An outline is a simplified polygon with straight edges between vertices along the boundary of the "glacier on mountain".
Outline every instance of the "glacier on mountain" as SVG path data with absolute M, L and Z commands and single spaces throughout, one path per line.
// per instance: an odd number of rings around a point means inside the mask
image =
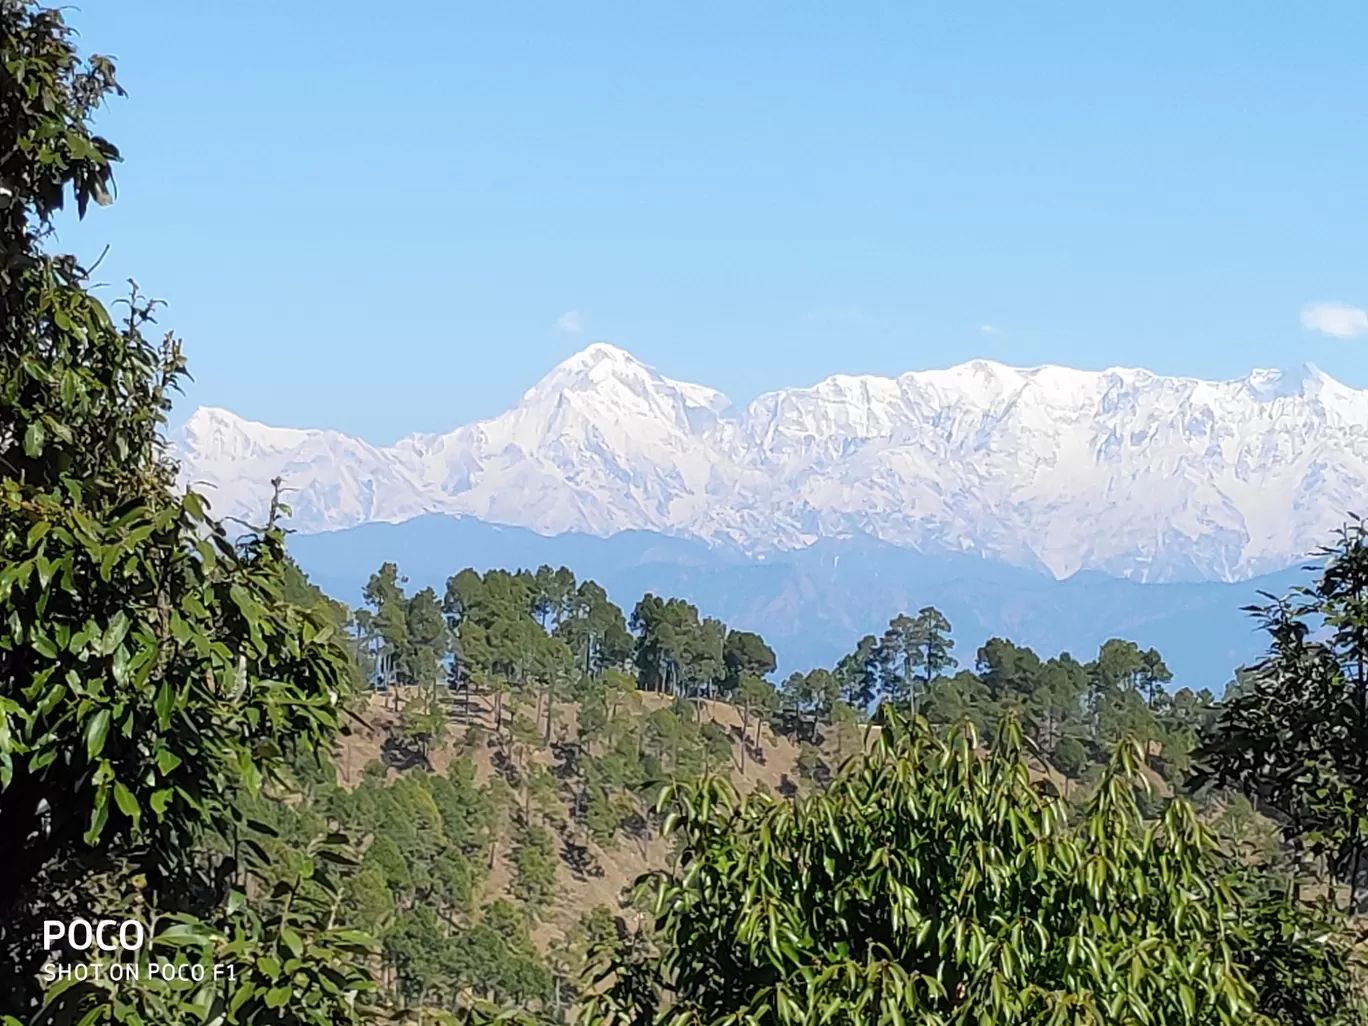
M 984 360 L 891 378 L 837 375 L 808 388 L 780 389 L 738 409 L 716 390 L 667 378 L 616 347 L 598 342 L 558 365 L 507 412 L 439 435 L 416 435 L 384 448 L 332 431 L 273 428 L 205 407 L 193 413 L 172 441 L 183 481 L 205 493 L 217 514 L 259 521 L 269 500 L 271 478 L 283 477 L 295 530 L 318 533 L 373 522 L 401 522 L 429 512 L 464 515 L 552 534 L 574 531 L 603 536 L 636 528 L 738 547 L 752 555 L 807 546 L 820 538 L 864 535 L 927 552 L 965 552 L 1066 577 L 1085 569 L 1145 581 L 1238 580 L 1287 566 L 1318 548 L 1362 501 L 1368 469 L 1368 393 L 1347 387 L 1309 365 L 1296 372 L 1255 371 L 1242 380 L 1214 382 L 1119 368 L 1094 373 L 1053 366 L 1019 370 Z

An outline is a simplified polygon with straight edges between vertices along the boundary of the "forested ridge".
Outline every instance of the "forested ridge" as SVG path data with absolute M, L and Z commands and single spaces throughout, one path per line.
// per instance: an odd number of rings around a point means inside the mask
M 1211 682 L 1172 681 L 1161 655 L 1117 638 L 1093 654 L 1035 653 L 1001 638 L 963 654 L 945 617 L 932 608 L 899 612 L 837 662 L 776 681 L 770 646 L 679 599 L 647 594 L 628 612 L 568 568 L 454 573 L 443 592 L 408 589 L 398 566 L 379 567 L 354 610 L 314 588 L 288 556 L 282 481 L 263 525 L 220 523 L 200 495 L 178 489 L 162 431 L 186 362 L 174 335 L 149 340 L 158 307 L 133 283 L 116 306 L 96 297 L 89 267 L 54 249 L 56 219 L 72 200 L 79 216 L 112 200 L 117 147 L 91 127 L 103 102 L 120 91 L 112 60 L 79 55 L 63 13 L 26 0 L 0 0 L 0 734 L 0 1023 L 22 1024 L 334 1024 L 514 1021 L 592 1026 L 790 1024 L 1364 1024 L 1360 951 L 1368 857 L 1368 532 L 1355 520 L 1321 554 L 1302 589 L 1249 611 L 1268 638 L 1267 658 L 1237 672 L 1218 702 Z M 67 938 L 44 947 L 42 923 L 76 917 L 146 923 L 147 945 L 101 951 Z
M 263 810 L 293 847 L 331 819 L 368 843 L 349 899 L 359 926 L 377 933 L 382 945 L 380 976 L 396 1003 L 458 1010 L 473 997 L 567 1022 L 598 957 L 631 949 L 654 932 L 649 896 L 631 891 L 629 869 L 663 869 L 681 856 L 679 835 L 659 840 L 672 804 L 657 804 L 663 787 L 676 797 L 718 789 L 764 801 L 822 801 L 882 750 L 900 752 L 885 730 L 954 752 L 954 738 L 975 738 L 973 758 L 994 766 L 1001 737 L 1025 770 L 1031 793 L 1058 800 L 1058 814 L 1073 819 L 1118 815 L 1140 831 L 1191 805 L 1192 829 L 1209 832 L 1217 859 L 1241 868 L 1241 888 L 1274 895 L 1308 884 L 1304 905 L 1259 909 L 1259 914 L 1335 918 L 1356 899 L 1332 859 L 1313 865 L 1237 787 L 1195 787 L 1194 760 L 1205 740 L 1209 764 L 1221 766 L 1233 707 L 1172 681 L 1160 653 L 1114 638 L 1085 663 L 1064 652 L 1047 658 L 1004 639 L 991 639 L 961 667 L 950 624 L 932 607 L 893 617 L 884 633 L 860 638 L 837 664 L 770 682 L 775 656 L 763 638 L 701 615 L 690 603 L 646 594 L 627 615 L 592 581 L 579 581 L 569 568 L 455 573 L 442 596 L 429 588 L 408 595 L 398 567 L 387 563 L 370 578 L 362 608 L 350 611 L 301 584 L 299 600 L 317 603 L 350 632 L 361 685 L 360 719 L 333 752 L 332 766 L 308 769 L 307 803 Z M 1274 646 L 1269 666 L 1243 671 L 1227 690 L 1232 699 L 1260 693 L 1251 683 L 1280 657 L 1276 604 L 1261 611 Z M 1330 566 L 1361 558 L 1362 537 L 1348 534 Z

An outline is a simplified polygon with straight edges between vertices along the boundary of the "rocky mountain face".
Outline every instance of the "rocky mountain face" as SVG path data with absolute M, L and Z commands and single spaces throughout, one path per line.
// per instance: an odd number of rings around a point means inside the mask
M 598 343 L 566 360 L 532 388 L 514 408 L 488 420 L 381 448 L 333 431 L 271 428 L 213 408 L 196 410 L 173 441 L 184 479 L 207 494 L 217 514 L 260 518 L 276 475 L 285 478 L 296 530 L 319 533 L 374 522 L 399 523 L 425 513 L 461 514 L 552 535 L 571 531 L 601 536 L 639 529 L 721 544 L 759 558 L 827 538 L 863 535 L 925 552 L 969 553 L 1063 578 L 1085 569 L 1142 581 L 1238 580 L 1285 567 L 1325 543 L 1350 512 L 1362 507 L 1368 468 L 1368 392 L 1348 388 L 1309 366 L 1297 372 L 1258 371 L 1230 383 L 1163 377 L 1140 370 L 1015 369 L 987 361 L 887 378 L 835 376 L 811 387 L 772 392 L 739 409 L 715 390 L 666 378 L 618 348 Z

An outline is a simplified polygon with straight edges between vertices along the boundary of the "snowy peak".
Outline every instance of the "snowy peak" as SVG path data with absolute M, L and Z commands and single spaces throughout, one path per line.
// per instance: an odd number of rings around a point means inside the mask
M 1368 393 L 1346 387 L 1310 365 L 1291 371 L 1261 371 L 1227 382 L 1160 376 L 1138 369 L 1013 368 L 987 360 L 887 377 L 835 375 L 812 386 L 767 393 L 740 410 L 714 389 L 668 378 L 616 346 L 597 342 L 557 365 L 505 413 L 440 435 L 414 436 L 386 449 L 330 431 L 270 428 L 213 408 L 195 412 L 176 440 L 186 480 L 209 482 L 217 513 L 251 517 L 264 509 L 273 475 L 286 478 L 298 530 L 326 530 L 435 512 L 464 514 L 553 534 L 571 530 L 601 535 L 638 528 L 739 545 L 753 552 L 801 547 L 827 537 L 863 535 L 928 551 L 969 552 L 1066 576 L 1086 568 L 1144 580 L 1235 579 L 1286 566 L 1314 550 L 1360 501 L 1368 486 Z
M 274 492 L 271 480 L 281 476 L 286 487 L 285 501 L 292 509 L 291 525 L 295 530 L 318 531 L 372 521 L 400 522 L 433 510 L 430 503 L 402 463 L 392 453 L 335 431 L 270 427 L 217 408 L 196 409 L 172 439 L 173 454 L 180 462 L 180 480 L 204 493 L 217 517 L 233 516 L 250 523 L 261 523 Z
M 682 412 L 684 422 L 690 421 L 687 411 L 697 409 L 720 415 L 731 407 L 723 393 L 698 385 L 676 381 L 665 377 L 624 350 L 604 342 L 596 342 L 560 363 L 523 396 L 522 406 L 562 402 L 568 397 L 588 396 L 590 402 L 601 407 L 611 406 L 622 412 L 675 415 Z
M 651 369 L 624 350 L 603 342 L 596 342 L 566 359 L 554 368 L 523 396 L 525 402 L 540 394 L 557 393 L 567 391 L 591 391 L 612 380 L 630 383 L 649 381 L 658 377 Z
M 1036 375 L 1063 372 L 1067 374 L 1081 374 L 1052 366 L 1025 371 L 986 360 L 975 360 L 943 370 L 913 372 L 903 375 L 900 381 L 905 387 L 916 387 L 955 397 L 984 408 L 1005 401 L 1029 385 Z
M 185 450 L 201 454 L 237 459 L 247 459 L 274 452 L 288 451 L 305 442 L 310 436 L 323 433 L 296 429 L 271 427 L 260 423 L 249 421 L 221 408 L 201 407 L 192 414 L 180 428 L 177 444 Z
M 1259 402 L 1271 402 L 1277 399 L 1296 397 L 1310 398 L 1319 396 L 1324 391 L 1349 391 L 1310 362 L 1292 370 L 1270 369 L 1255 369 L 1243 381 L 1250 394 Z

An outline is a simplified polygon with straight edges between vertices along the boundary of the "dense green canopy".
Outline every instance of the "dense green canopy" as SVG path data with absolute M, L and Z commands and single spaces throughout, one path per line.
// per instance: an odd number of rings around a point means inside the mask
M 1064 803 L 1032 784 L 1022 737 L 1008 722 L 986 755 L 967 726 L 942 739 L 926 723 L 891 716 L 868 757 L 855 760 L 825 790 L 792 804 L 759 795 L 742 800 L 726 781 L 712 778 L 665 795 L 679 854 L 676 866 L 642 883 L 655 889 L 655 922 L 629 949 L 614 951 L 583 1022 L 597 1026 L 636 1024 L 927 1024 L 1246 1024 L 1256 1021 L 1262 995 L 1250 976 L 1259 959 L 1248 954 L 1246 895 L 1189 802 L 1174 800 L 1158 820 L 1144 821 L 1133 796 L 1146 782 L 1137 745 L 1121 744 L 1079 824 L 1068 824 Z M 1319 960 L 1313 941 L 1297 937 L 1288 943 Z
M 54 214 L 73 196 L 79 213 L 110 201 L 117 148 L 93 131 L 90 122 L 106 97 L 119 91 L 110 59 L 80 56 L 61 12 L 22 0 L 0 1 L 0 515 L 0 1013 L 61 1022 L 176 1022 L 231 1010 L 243 1021 L 336 1023 L 356 1020 L 369 990 L 367 937 L 335 929 L 326 903 L 337 887 L 328 860 L 346 861 L 341 839 L 322 833 L 299 846 L 306 858 L 285 870 L 254 857 L 258 839 L 239 802 L 282 784 L 292 754 L 327 745 L 336 733 L 351 669 L 332 616 L 290 601 L 302 588 L 287 559 L 274 503 L 269 521 L 235 541 L 195 494 L 178 491 L 161 436 L 171 395 L 186 370 L 178 342 L 145 338 L 156 307 L 133 288 L 118 321 L 92 293 L 89 274 L 74 257 L 51 252 Z M 75 985 L 40 979 L 42 919 L 83 913 L 147 921 L 153 938 L 137 984 Z M 146 980 L 150 955 L 195 965 L 236 959 L 257 966 L 251 978 L 210 982 L 189 992 Z M 85 961 L 85 951 L 62 951 L 66 965 Z

